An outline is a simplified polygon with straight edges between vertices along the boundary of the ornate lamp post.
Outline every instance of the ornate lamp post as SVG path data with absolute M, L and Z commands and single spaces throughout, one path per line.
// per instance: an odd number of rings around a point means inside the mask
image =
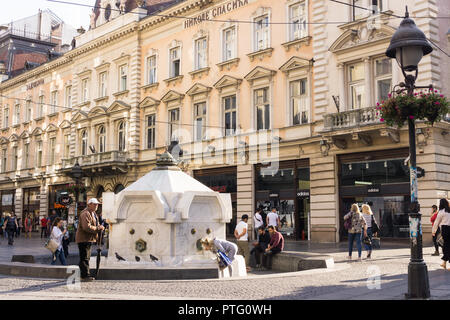
M 79 216 L 78 215 L 77 209 L 78 205 L 79 189 L 79 185 L 80 181 L 83 176 L 84 175 L 80 165 L 79 166 L 78 159 L 73 167 L 72 167 L 70 175 L 75 181 L 76 186 L 75 189 L 75 194 L 76 192 L 75 199 L 75 217 Z
M 408 289 L 407 298 L 430 298 L 430 292 L 427 267 L 423 259 L 422 248 L 422 235 L 420 206 L 418 202 L 417 171 L 416 161 L 415 120 L 409 117 L 408 122 L 409 129 L 410 169 L 410 183 L 411 203 L 409 216 L 410 232 L 411 257 L 408 268 Z M 409 18 L 409 14 L 406 7 L 405 17 L 401 22 L 400 26 L 393 36 L 385 54 L 390 58 L 395 58 L 399 65 L 405 78 L 405 83 L 401 83 L 399 87 L 404 87 L 407 91 L 408 95 L 413 95 L 414 89 L 423 87 L 415 87 L 415 81 L 418 75 L 418 65 L 422 57 L 432 52 L 432 48 L 426 38 L 424 34 L 415 24 L 413 20 Z M 407 72 L 414 72 L 414 74 L 407 74 Z

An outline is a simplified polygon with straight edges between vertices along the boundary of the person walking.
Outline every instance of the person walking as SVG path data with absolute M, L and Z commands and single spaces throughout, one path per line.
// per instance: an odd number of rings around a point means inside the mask
M 11 213 L 7 218 L 5 222 L 5 227 L 6 231 L 8 234 L 8 245 L 13 245 L 14 241 L 14 235 L 18 227 L 16 217 L 14 213 Z
M 264 227 L 264 222 L 261 214 L 262 210 L 261 208 L 258 208 L 254 216 L 254 227 L 255 239 L 259 238 L 258 237 L 258 231 L 260 227 Z
M 66 231 L 62 239 L 62 246 L 65 258 L 67 259 L 67 258 L 69 254 L 70 235 L 69 231 L 67 229 L 67 223 L 68 222 L 64 221 L 64 229 L 66 229 Z
M 265 250 L 263 261 L 263 267 L 269 270 L 273 269 L 272 268 L 272 260 L 273 256 L 279 253 L 284 250 L 284 238 L 280 232 L 276 230 L 277 229 L 273 226 L 269 226 L 268 229 L 269 233 L 271 237 L 269 244 Z
M 435 237 L 438 229 L 440 226 L 442 236 L 444 241 L 443 250 L 443 257 L 441 258 L 444 262 L 440 265 L 446 270 L 446 263 L 450 261 L 450 208 L 448 200 L 444 198 L 440 200 L 439 207 L 439 211 L 434 224 L 432 228 L 432 236 Z
M 437 239 L 440 233 L 440 228 L 438 227 L 434 236 L 432 237 L 434 246 L 435 246 L 435 252 L 431 255 L 434 256 L 439 256 L 439 246 L 437 242 Z M 432 208 L 431 216 L 430 220 L 432 224 L 433 227 L 438 214 L 438 209 L 436 205 L 433 205 Z
M 47 232 L 47 225 L 48 221 L 46 217 L 44 216 L 43 216 L 40 222 L 41 222 L 41 237 L 42 239 L 44 235 L 44 238 L 47 238 L 48 233 Z
M 19 217 L 17 217 L 17 223 L 18 227 L 16 231 L 16 237 L 17 239 L 20 235 L 21 230 L 23 227 L 23 222 L 21 218 Z
M 55 241 L 58 245 L 57 249 L 54 254 L 53 257 L 51 264 L 55 265 L 57 260 L 59 259 L 62 265 L 66 265 L 65 255 L 64 254 L 63 250 L 62 239 L 64 235 L 67 231 L 67 229 L 61 230 L 63 226 L 64 221 L 61 218 L 57 217 L 54 221 L 50 238 Z
M 267 232 L 264 226 L 260 226 L 258 229 L 258 233 L 257 242 L 252 243 L 254 247 L 252 250 L 253 253 L 254 251 L 256 263 L 256 268 L 261 268 L 262 266 L 261 256 L 263 255 L 269 244 L 271 239 L 271 237 L 268 231 Z
M 364 244 L 365 248 L 367 252 L 367 259 L 371 259 L 372 249 L 372 242 L 373 234 L 377 232 L 378 231 L 377 229 L 374 233 L 374 228 L 376 225 L 376 221 L 372 211 L 369 205 L 367 204 L 363 204 L 362 207 L 362 215 L 365 221 L 367 228 L 366 227 L 367 232 L 367 236 L 366 236 L 369 240 L 367 244 L 363 241 L 366 239 L 364 238 L 360 239 L 365 243 Z
M 89 266 L 89 262 L 91 254 L 91 248 L 92 244 L 97 242 L 98 233 L 104 230 L 104 227 L 100 225 L 97 217 L 96 212 L 100 203 L 96 198 L 90 198 L 87 204 L 87 208 L 80 213 L 79 219 L 79 223 L 76 235 L 76 240 L 79 250 L 79 262 L 81 281 L 93 281 L 94 279 L 90 273 Z
M 349 247 L 349 253 L 348 260 L 352 259 L 353 244 L 356 239 L 356 243 L 358 251 L 358 261 L 361 261 L 361 255 L 362 251 L 361 242 L 361 235 L 363 230 L 364 238 L 367 237 L 367 225 L 365 220 L 363 216 L 360 212 L 359 208 L 357 204 L 352 204 L 351 211 L 344 216 L 344 220 L 351 219 L 351 227 L 348 231 Z
M 248 239 L 248 215 L 244 214 L 241 218 L 241 220 L 236 227 L 234 233 L 235 237 L 237 240 L 238 253 L 244 256 L 246 265 L 247 271 L 250 271 L 250 253 Z
M 25 219 L 24 224 L 25 239 L 27 236 L 30 240 L 31 239 L 32 225 L 32 223 L 31 216 L 28 214 Z
M 271 212 L 267 215 L 266 220 L 266 225 L 269 226 L 274 226 L 278 231 L 278 229 L 280 225 L 280 219 L 278 214 L 277 213 L 277 209 L 274 207 L 273 207 Z
M 3 228 L 4 226 L 5 218 L 3 213 L 1 211 L 0 213 L 0 237 L 4 236 Z

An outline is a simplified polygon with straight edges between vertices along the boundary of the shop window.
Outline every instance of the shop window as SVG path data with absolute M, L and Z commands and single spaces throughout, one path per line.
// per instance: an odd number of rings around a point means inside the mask
M 409 167 L 405 165 L 403 159 L 396 159 L 392 160 L 372 161 L 364 162 L 360 162 L 341 164 L 341 186 L 369 185 L 374 184 L 406 183 L 410 181 L 409 171 Z

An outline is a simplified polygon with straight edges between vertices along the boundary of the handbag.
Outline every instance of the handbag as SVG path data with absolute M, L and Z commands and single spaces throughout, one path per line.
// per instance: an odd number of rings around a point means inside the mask
M 58 245 L 56 241 L 52 239 L 49 239 L 45 242 L 44 247 L 46 248 L 52 252 L 54 254 L 58 248 Z
M 380 230 L 378 224 L 376 222 L 374 216 L 373 218 L 373 214 L 371 220 L 372 224 L 372 232 L 375 233 L 379 232 Z
M 349 218 L 344 221 L 344 227 L 346 230 L 350 230 L 352 227 L 352 223 L 353 213 Z
M 363 239 L 363 243 L 369 246 L 373 245 L 372 244 L 372 243 L 369 237 L 368 236 Z
M 217 255 L 218 258 L 221 263 L 226 267 L 232 264 L 231 260 L 228 257 L 225 253 L 220 250 L 218 250 Z
M 440 233 L 437 240 L 436 241 L 439 246 L 442 247 L 444 246 L 444 238 L 443 238 L 441 233 Z
M 372 237 L 372 247 L 375 248 L 379 249 L 380 247 L 380 238 L 378 237 Z

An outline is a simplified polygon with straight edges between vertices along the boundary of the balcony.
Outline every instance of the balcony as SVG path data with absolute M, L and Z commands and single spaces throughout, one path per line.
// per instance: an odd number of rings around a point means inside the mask
M 110 152 L 96 153 L 89 155 L 74 157 L 72 158 L 62 159 L 62 166 L 60 170 L 61 173 L 70 173 L 70 171 L 77 161 L 83 170 L 83 172 L 86 176 L 103 175 L 111 175 L 125 173 L 127 172 L 128 163 L 132 161 L 129 157 L 128 152 L 124 151 L 108 151 Z
M 370 108 L 358 109 L 331 114 L 324 115 L 324 127 L 323 132 L 333 131 L 347 129 L 357 128 L 370 125 L 383 124 L 380 121 L 380 116 L 377 112 L 376 107 L 368 107 Z

